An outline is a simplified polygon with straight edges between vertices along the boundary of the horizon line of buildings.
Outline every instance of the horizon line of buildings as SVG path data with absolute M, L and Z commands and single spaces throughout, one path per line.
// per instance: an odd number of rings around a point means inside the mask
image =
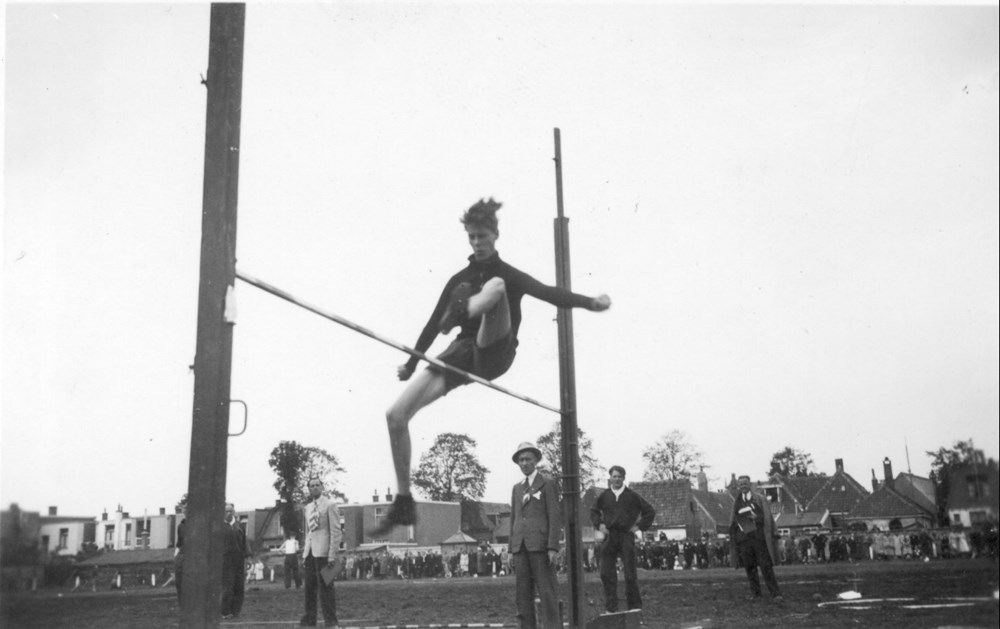
M 893 475 L 891 460 L 884 459 L 882 481 L 872 472 L 871 491 L 845 471 L 842 459 L 836 459 L 833 475 L 785 476 L 775 470 L 768 478 L 753 485 L 767 497 L 781 535 L 839 530 L 844 531 L 898 530 L 937 528 L 939 510 L 947 515 L 948 526 L 967 528 L 997 522 L 1000 507 L 997 462 L 980 458 L 952 471 L 948 505 L 937 505 L 938 492 L 933 480 L 906 472 Z M 15 504 L 2 513 L 2 563 L 9 566 L 34 554 L 46 561 L 105 551 L 129 551 L 171 549 L 176 545 L 178 526 L 185 516 L 159 508 L 157 513 L 132 516 L 119 504 L 113 513 L 103 512 L 100 517 L 59 515 L 57 506 L 50 506 L 46 515 L 22 510 Z M 345 549 L 362 551 L 386 545 L 429 547 L 450 544 L 505 543 L 510 533 L 510 505 L 503 503 L 476 501 L 449 502 L 424 500 L 417 502 L 418 525 L 392 529 L 385 538 L 373 539 L 367 534 L 387 515 L 393 496 L 387 491 L 382 502 L 376 492 L 370 502 L 340 504 Z M 632 482 L 628 485 L 652 504 L 658 513 L 646 538 L 653 540 L 697 539 L 727 534 L 736 482 L 735 474 L 726 488 L 710 492 L 704 471 L 699 473 L 693 486 L 689 480 Z M 279 500 L 273 506 L 236 512 L 256 553 L 278 548 L 285 537 L 279 522 Z M 583 494 L 581 508 L 583 542 L 594 543 L 588 513 L 603 488 L 591 487 Z

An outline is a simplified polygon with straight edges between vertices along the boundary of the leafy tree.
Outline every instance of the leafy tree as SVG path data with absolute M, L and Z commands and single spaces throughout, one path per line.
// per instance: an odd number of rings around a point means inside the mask
M 774 453 L 771 458 L 769 474 L 778 473 L 786 477 L 807 477 L 816 476 L 815 468 L 813 459 L 811 455 L 803 451 L 793 448 L 787 445 L 785 448 Z
M 563 475 L 562 464 L 562 435 L 561 424 L 557 420 L 551 430 L 538 438 L 536 444 L 543 456 L 542 461 L 538 464 L 538 469 L 560 481 Z M 592 440 L 578 427 L 578 448 L 580 483 L 581 492 L 595 485 L 603 476 L 601 467 L 592 453 Z
M 308 482 L 310 478 L 320 478 L 324 483 L 324 493 L 327 497 L 342 500 L 347 497 L 337 489 L 335 474 L 345 471 L 336 457 L 322 448 L 305 446 L 293 441 L 282 441 L 271 451 L 269 462 L 277 477 L 273 485 L 277 492 L 282 503 L 280 521 L 282 527 L 287 531 L 299 532 L 299 523 L 294 505 L 304 503 L 309 499 Z
M 186 512 L 188 501 L 188 495 L 186 491 L 175 505 L 175 513 L 182 513 Z
M 480 463 L 474 452 L 477 442 L 466 434 L 443 433 L 438 435 L 430 449 L 421 456 L 419 465 L 412 475 L 412 482 L 428 499 L 444 501 L 473 500 L 481 499 L 485 492 L 485 477 L 490 471 Z
M 958 468 L 966 464 L 974 462 L 983 462 L 983 452 L 975 449 L 971 440 L 967 441 L 958 440 L 951 448 L 942 447 L 935 451 L 925 451 L 931 459 L 931 478 L 935 483 L 935 490 L 939 524 L 947 527 L 950 523 L 947 511 L 947 507 L 950 491 L 950 486 L 953 472 Z
M 643 481 L 678 480 L 689 480 L 698 473 L 700 469 L 710 467 L 704 463 L 704 454 L 691 442 L 683 431 L 673 430 L 664 435 L 651 446 L 643 451 L 642 457 L 646 462 L 646 468 L 643 477 Z

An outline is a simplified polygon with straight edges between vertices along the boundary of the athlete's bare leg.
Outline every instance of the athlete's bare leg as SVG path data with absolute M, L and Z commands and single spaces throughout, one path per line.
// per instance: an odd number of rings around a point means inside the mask
M 388 519 L 372 534 L 381 535 L 395 524 L 410 523 L 414 521 L 411 493 L 410 472 L 412 457 L 412 446 L 408 424 L 419 411 L 447 393 L 445 374 L 425 369 L 414 375 L 401 395 L 387 411 L 386 417 L 397 484 L 397 497 Z M 504 282 L 501 278 L 492 278 L 486 282 L 480 292 L 469 297 L 466 307 L 468 317 L 480 317 L 480 325 L 475 343 L 480 347 L 490 346 L 511 331 L 510 309 Z M 400 367 L 400 378 L 407 379 L 412 372 L 405 365 Z
M 510 309 L 504 280 L 497 276 L 488 280 L 480 291 L 469 298 L 467 308 L 469 318 L 481 317 L 480 325 L 477 335 L 476 344 L 480 347 L 488 347 L 502 338 L 511 331 L 511 324 Z
M 397 493 L 406 495 L 410 494 L 410 467 L 412 454 L 410 435 L 408 427 L 409 422 L 418 411 L 443 396 L 446 391 L 444 374 L 424 369 L 415 374 L 400 396 L 388 410 L 386 416 L 397 482 Z

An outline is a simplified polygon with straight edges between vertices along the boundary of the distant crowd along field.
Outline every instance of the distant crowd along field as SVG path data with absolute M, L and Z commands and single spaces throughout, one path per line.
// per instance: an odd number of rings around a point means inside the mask
M 998 556 L 997 526 L 984 530 L 937 530 L 874 532 L 797 534 L 783 536 L 777 546 L 780 562 L 784 565 L 853 561 L 930 560 L 985 557 L 996 560 Z M 503 577 L 511 574 L 511 558 L 505 544 L 493 544 L 471 549 L 443 553 L 437 548 L 403 551 L 349 551 L 345 553 L 345 568 L 340 580 Z M 163 587 L 173 584 L 173 567 L 172 563 L 119 566 L 52 565 L 42 569 L 3 568 L 3 590 L 10 591 L 46 587 L 93 590 L 141 587 Z M 646 570 L 686 570 L 730 567 L 729 542 L 723 539 L 645 541 L 636 545 L 638 568 Z M 247 567 L 247 582 L 284 579 L 281 554 L 265 553 L 250 561 Z M 584 570 L 591 572 L 598 570 L 594 544 L 585 544 L 583 558 Z M 566 571 L 565 554 L 560 552 L 556 566 L 561 573 Z

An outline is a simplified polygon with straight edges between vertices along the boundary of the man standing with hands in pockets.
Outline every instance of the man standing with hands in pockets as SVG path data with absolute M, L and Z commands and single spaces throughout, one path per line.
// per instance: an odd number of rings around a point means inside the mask
M 625 469 L 616 465 L 609 469 L 610 487 L 600 494 L 591 512 L 591 521 L 595 529 L 604 535 L 605 539 L 599 550 L 600 573 L 605 595 L 605 607 L 608 612 L 617 612 L 617 558 L 621 555 L 625 582 L 627 609 L 641 609 L 642 603 L 637 581 L 637 572 L 635 546 L 635 532 L 649 529 L 655 517 L 655 510 L 646 500 L 624 485 Z
M 337 557 L 342 537 L 340 512 L 336 504 L 323 495 L 324 486 L 319 478 L 311 478 L 307 484 L 312 501 L 304 508 L 305 526 L 306 532 L 303 547 L 305 586 L 305 613 L 300 622 L 300 626 L 317 626 L 317 594 L 322 608 L 325 627 L 338 627 L 333 578 L 326 579 L 323 574 L 324 568 L 333 564 Z

